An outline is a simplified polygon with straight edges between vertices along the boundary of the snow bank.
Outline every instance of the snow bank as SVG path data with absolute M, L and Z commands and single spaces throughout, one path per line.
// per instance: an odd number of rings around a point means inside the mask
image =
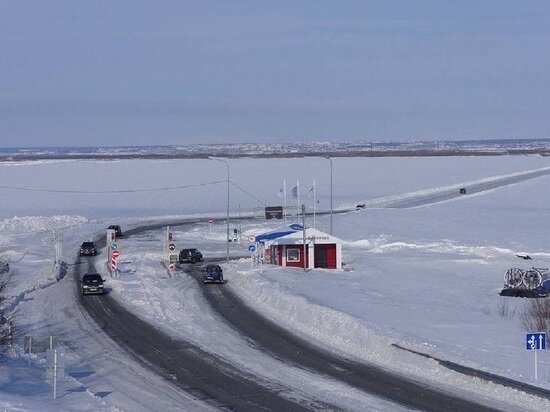
M 232 288 L 247 304 L 279 324 L 309 341 L 313 340 L 319 345 L 342 355 L 375 364 L 381 367 L 409 377 L 414 376 L 418 379 L 454 393 L 463 391 L 468 393 L 467 397 L 489 398 L 498 403 L 502 402 L 519 409 L 547 410 L 550 406 L 550 400 L 540 398 L 499 385 L 455 372 L 430 359 L 397 348 L 392 344 L 398 344 L 422 352 L 437 352 L 428 346 L 390 338 L 368 327 L 364 320 L 314 301 L 310 297 L 299 294 L 290 288 L 269 279 L 257 270 L 250 270 L 250 259 L 243 259 L 224 266 L 228 281 L 227 286 Z M 297 277 L 315 278 L 321 270 L 313 270 L 305 274 L 293 269 L 267 266 L 267 271 L 282 276 L 286 274 Z M 480 365 L 471 364 L 475 367 Z
M 7 218 L 0 221 L 0 231 L 6 233 L 27 233 L 25 234 L 42 232 L 54 229 L 65 229 L 78 227 L 83 225 L 88 222 L 87 218 L 81 216 L 67 215 L 61 215 L 59 216 L 30 216 Z

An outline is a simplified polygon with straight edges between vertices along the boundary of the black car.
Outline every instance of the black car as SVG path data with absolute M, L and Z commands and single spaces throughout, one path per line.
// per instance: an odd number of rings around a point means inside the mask
M 459 191 L 460 194 L 466 194 L 467 192 L 466 188 L 460 188 Z
M 91 273 L 89 274 L 85 274 L 82 279 L 82 295 L 91 294 L 104 294 L 104 282 L 102 278 L 99 274 L 95 273 Z
M 93 256 L 97 255 L 97 250 L 93 242 L 91 241 L 86 241 L 88 242 L 83 242 L 80 248 L 80 256 Z
M 0 274 L 9 273 L 10 269 L 9 264 L 9 262 L 0 260 Z
M 209 264 L 202 271 L 202 277 L 203 283 L 224 283 L 223 274 L 223 270 L 219 265 Z
M 203 258 L 202 253 L 195 248 L 190 248 L 192 249 L 181 249 L 180 253 L 179 254 L 179 262 L 182 263 L 191 263 L 202 262 Z
M 108 228 L 108 229 L 115 230 L 115 236 L 118 237 L 122 237 L 122 231 L 120 226 L 118 225 L 110 225 Z

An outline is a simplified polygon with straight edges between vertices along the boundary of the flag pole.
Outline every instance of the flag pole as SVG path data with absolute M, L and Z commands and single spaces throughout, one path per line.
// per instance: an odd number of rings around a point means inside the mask
M 313 191 L 313 227 L 315 230 L 316 208 L 316 183 L 314 179 L 313 181 L 312 189 Z
M 286 183 L 286 179 L 283 181 L 284 207 L 283 211 L 284 210 L 283 214 L 284 218 L 284 223 L 286 226 L 287 220 L 286 216 L 287 212 L 287 194 Z
M 297 180 L 296 189 L 297 187 L 297 204 L 299 210 L 300 208 L 300 193 L 299 180 Z

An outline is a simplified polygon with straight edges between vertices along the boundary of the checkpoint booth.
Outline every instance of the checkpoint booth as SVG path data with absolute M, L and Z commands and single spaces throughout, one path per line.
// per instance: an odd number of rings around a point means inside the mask
M 304 234 L 302 225 L 296 224 L 291 224 L 263 234 L 256 236 L 256 242 L 258 242 L 265 262 L 282 266 L 289 267 L 304 268 L 304 259 L 306 264 L 306 268 L 315 268 L 338 269 L 342 269 L 342 240 L 328 234 L 312 228 L 306 228 L 305 232 L 306 238 L 305 257 L 304 252 L 303 238 Z

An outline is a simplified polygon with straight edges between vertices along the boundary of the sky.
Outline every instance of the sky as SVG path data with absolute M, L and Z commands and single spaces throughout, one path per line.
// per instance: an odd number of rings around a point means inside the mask
M 116 1 L 0 1 L 0 147 L 73 146 L 99 146 L 251 142 L 458 140 L 462 139 L 550 138 L 550 1 L 321 1 Z

